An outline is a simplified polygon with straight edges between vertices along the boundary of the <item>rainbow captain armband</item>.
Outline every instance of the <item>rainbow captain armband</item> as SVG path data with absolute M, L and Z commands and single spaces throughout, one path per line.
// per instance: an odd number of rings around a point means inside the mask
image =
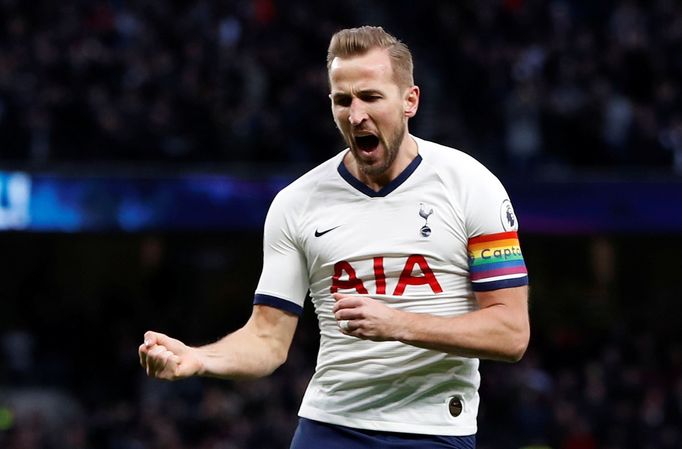
M 471 283 L 474 291 L 487 291 L 524 285 L 528 285 L 528 275 L 516 231 L 493 234 L 483 235 L 469 239 L 468 246 L 468 253 Z

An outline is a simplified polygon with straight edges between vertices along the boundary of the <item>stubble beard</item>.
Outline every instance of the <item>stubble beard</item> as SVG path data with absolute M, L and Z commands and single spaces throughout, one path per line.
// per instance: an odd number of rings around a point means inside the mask
M 406 132 L 406 124 L 400 121 L 400 126 L 386 139 L 379 137 L 380 145 L 385 149 L 385 154 L 382 161 L 378 164 L 368 163 L 363 160 L 359 155 L 359 151 L 352 141 L 350 144 L 357 166 L 364 175 L 370 177 L 376 177 L 386 173 L 395 161 L 398 155 L 400 147 Z

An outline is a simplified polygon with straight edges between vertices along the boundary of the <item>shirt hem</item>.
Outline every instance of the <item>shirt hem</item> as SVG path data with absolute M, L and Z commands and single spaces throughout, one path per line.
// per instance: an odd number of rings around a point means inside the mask
M 467 436 L 476 434 L 477 430 L 477 425 L 452 423 L 446 425 L 422 425 L 413 423 L 397 422 L 375 420 L 364 418 L 354 418 L 346 416 L 326 413 L 310 407 L 302 406 L 299 412 L 298 416 L 304 418 L 335 425 L 339 425 L 358 429 L 391 432 L 443 436 Z

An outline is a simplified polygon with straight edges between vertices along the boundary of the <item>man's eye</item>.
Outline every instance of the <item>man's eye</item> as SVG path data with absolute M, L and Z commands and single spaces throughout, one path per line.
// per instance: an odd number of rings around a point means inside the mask
M 335 98 L 333 102 L 334 102 L 335 105 L 339 106 L 346 107 L 350 106 L 351 102 L 350 98 L 342 97 L 340 98 Z
M 377 101 L 381 99 L 381 96 L 377 95 L 370 95 L 364 98 L 364 100 L 368 102 L 372 102 Z

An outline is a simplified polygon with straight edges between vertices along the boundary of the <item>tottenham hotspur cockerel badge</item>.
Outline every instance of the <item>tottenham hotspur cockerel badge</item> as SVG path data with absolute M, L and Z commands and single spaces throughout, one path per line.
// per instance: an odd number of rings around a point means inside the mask
M 420 207 L 419 214 L 425 221 L 424 225 L 420 228 L 420 234 L 424 237 L 429 237 L 432 231 L 428 224 L 428 219 L 431 214 L 433 214 L 433 208 L 428 206 L 423 203 L 420 203 Z

